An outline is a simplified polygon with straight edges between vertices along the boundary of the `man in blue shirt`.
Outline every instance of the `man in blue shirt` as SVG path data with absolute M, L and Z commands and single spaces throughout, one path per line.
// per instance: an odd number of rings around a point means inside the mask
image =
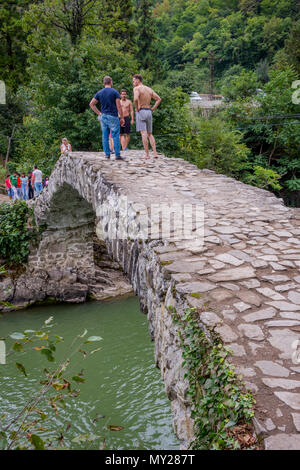
M 104 88 L 97 92 L 96 95 L 92 99 L 89 105 L 91 108 L 97 115 L 101 125 L 103 149 L 108 160 L 110 157 L 109 136 L 110 130 L 112 133 L 116 160 L 124 160 L 120 155 L 120 125 L 124 126 L 125 122 L 123 117 L 123 113 L 120 101 L 120 96 L 117 90 L 112 87 L 113 83 L 111 77 L 105 75 L 104 80 Z M 100 101 L 101 113 L 96 105 Z

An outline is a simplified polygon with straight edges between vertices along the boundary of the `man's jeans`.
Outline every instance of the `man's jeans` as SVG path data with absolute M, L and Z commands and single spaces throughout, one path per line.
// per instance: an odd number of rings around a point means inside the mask
M 35 183 L 34 184 L 34 188 L 35 196 L 38 196 L 41 191 L 42 191 L 43 187 L 41 182 L 37 182 Z
M 22 184 L 22 187 L 21 185 L 23 200 L 28 200 L 28 191 L 27 184 Z
M 112 135 L 114 146 L 114 150 L 116 157 L 120 156 L 120 123 L 118 117 L 106 114 L 102 114 L 101 117 L 102 141 L 104 151 L 106 156 L 110 156 L 109 139 L 109 135 L 111 129 Z

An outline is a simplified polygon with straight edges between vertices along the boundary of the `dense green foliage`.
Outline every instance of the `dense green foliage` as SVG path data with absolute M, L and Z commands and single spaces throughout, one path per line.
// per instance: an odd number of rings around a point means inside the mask
M 210 339 L 199 327 L 199 314 L 196 309 L 187 309 L 182 319 L 177 313 L 173 312 L 174 322 L 179 325 L 178 332 L 182 349 L 183 365 L 186 371 L 185 377 L 189 383 L 189 389 L 188 393 L 192 402 L 192 415 L 195 427 L 195 437 L 191 445 L 192 449 L 237 449 L 241 447 L 230 431 L 237 425 L 250 422 L 254 414 L 253 409 L 254 401 L 251 394 L 242 391 L 243 386 L 239 381 L 234 371 L 234 367 L 228 362 L 227 357 L 229 353 L 224 347 L 217 334 L 212 330 Z
M 31 215 L 31 212 L 27 205 L 24 201 L 16 201 L 13 205 L 6 203 L 0 204 L 0 257 L 5 259 L 5 265 L 14 265 L 24 263 L 26 263 L 29 252 L 29 243 L 32 238 L 33 234 L 28 228 L 28 222 Z
M 102 80 L 105 73 L 111 75 L 117 90 L 125 87 L 132 99 L 132 73 L 142 72 L 145 83 L 153 87 L 163 98 L 162 105 L 154 112 L 154 131 L 157 136 L 158 150 L 168 155 L 183 156 L 201 167 L 205 166 L 255 185 L 292 195 L 291 200 L 296 201 L 300 186 L 299 151 L 299 101 L 300 44 L 299 40 L 300 9 L 298 0 L 109 0 L 43 0 L 39 2 L 20 0 L 14 3 L 4 1 L 0 16 L 3 25 L 0 33 L 1 41 L 0 78 L 7 84 L 7 105 L 0 105 L 0 157 L 5 158 L 9 138 L 13 135 L 9 158 L 9 169 L 28 170 L 37 162 L 45 174 L 49 174 L 59 156 L 60 139 L 66 135 L 75 150 L 101 150 L 101 140 L 99 124 L 89 107 L 89 101 L 102 86 Z M 189 92 L 209 93 L 210 87 L 210 58 L 214 55 L 214 90 L 226 99 L 222 110 L 208 118 L 191 112 L 187 105 Z M 133 132 L 131 146 L 141 147 L 141 138 Z

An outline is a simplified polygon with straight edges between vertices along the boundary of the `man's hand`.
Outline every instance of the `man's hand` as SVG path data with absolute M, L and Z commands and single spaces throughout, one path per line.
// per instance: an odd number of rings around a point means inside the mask
M 151 109 L 152 112 L 159 106 L 162 100 L 157 93 L 155 93 L 152 89 L 152 97 L 155 101 L 155 103 L 153 107 Z
M 102 115 L 101 114 L 97 116 L 97 118 L 99 121 L 100 123 L 101 121 L 101 117 Z
M 131 119 L 131 125 L 135 124 L 134 123 L 134 119 Z
M 124 127 L 125 123 L 125 119 L 123 118 L 121 118 L 120 121 L 120 126 L 123 127 Z

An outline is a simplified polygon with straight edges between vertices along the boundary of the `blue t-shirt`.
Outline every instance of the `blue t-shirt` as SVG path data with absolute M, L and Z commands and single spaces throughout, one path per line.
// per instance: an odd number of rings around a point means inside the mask
M 102 114 L 106 114 L 118 117 L 118 112 L 116 104 L 116 99 L 120 99 L 120 95 L 116 89 L 109 87 L 105 88 L 101 89 L 103 90 L 98 91 L 94 98 L 98 101 L 100 102 L 101 108 L 101 112 Z

